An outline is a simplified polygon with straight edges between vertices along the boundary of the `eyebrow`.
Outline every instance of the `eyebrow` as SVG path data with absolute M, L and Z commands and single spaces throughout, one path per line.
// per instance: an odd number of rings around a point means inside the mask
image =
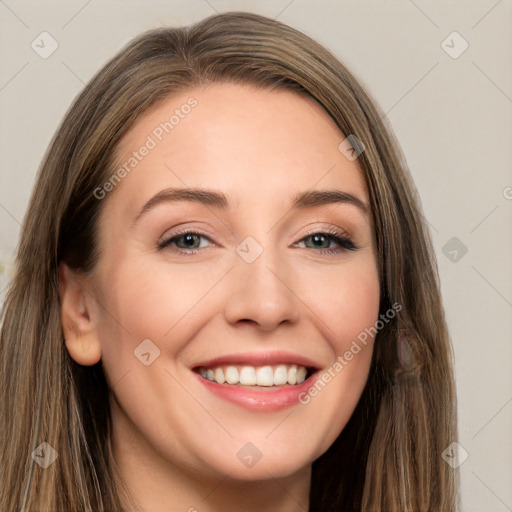
M 228 199 L 224 193 L 208 189 L 194 188 L 174 188 L 160 191 L 145 203 L 133 221 L 133 225 L 146 213 L 158 205 L 171 202 L 187 201 L 201 204 L 224 210 L 228 209 L 230 205 Z M 337 203 L 350 204 L 356 207 L 366 215 L 369 213 L 369 206 L 359 198 L 349 193 L 334 189 L 332 190 L 312 190 L 299 193 L 294 196 L 292 202 L 292 209 L 302 209 Z

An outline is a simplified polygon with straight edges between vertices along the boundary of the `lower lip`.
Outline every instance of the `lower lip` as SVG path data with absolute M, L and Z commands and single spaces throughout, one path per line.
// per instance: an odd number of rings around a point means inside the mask
M 276 389 L 268 389 L 256 390 L 230 385 L 221 384 L 205 379 L 201 375 L 196 374 L 201 383 L 212 393 L 230 402 L 250 410 L 270 412 L 281 410 L 299 403 L 299 395 L 306 392 L 313 385 L 317 375 L 315 374 L 300 384 L 291 386 L 291 385 Z

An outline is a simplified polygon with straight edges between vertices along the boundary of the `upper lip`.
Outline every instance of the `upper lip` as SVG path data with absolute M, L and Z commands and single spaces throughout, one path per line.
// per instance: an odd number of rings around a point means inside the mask
M 209 368 L 228 365 L 245 365 L 254 366 L 277 365 L 281 364 L 303 366 L 314 371 L 320 369 L 321 365 L 304 356 L 290 352 L 284 351 L 259 351 L 255 352 L 248 352 L 228 354 L 216 357 L 212 359 L 206 360 L 194 365 L 193 368 L 205 367 Z

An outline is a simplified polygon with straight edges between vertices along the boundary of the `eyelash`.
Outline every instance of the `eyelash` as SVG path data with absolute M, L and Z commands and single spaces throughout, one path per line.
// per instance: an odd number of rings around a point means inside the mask
M 338 244 L 338 248 L 326 248 L 317 250 L 316 252 L 320 252 L 321 254 L 334 255 L 347 251 L 354 251 L 359 248 L 342 232 L 334 229 L 327 229 L 322 231 L 313 231 L 307 234 L 299 241 L 301 242 L 314 235 L 327 235 L 329 239 Z M 158 242 L 157 247 L 162 250 L 168 247 L 179 238 L 184 235 L 196 235 L 207 239 L 211 242 L 210 238 L 200 232 L 193 229 L 187 229 L 176 233 L 171 237 Z M 178 253 L 190 255 L 192 254 L 196 254 L 205 248 L 187 250 L 180 248 L 175 248 L 174 251 Z

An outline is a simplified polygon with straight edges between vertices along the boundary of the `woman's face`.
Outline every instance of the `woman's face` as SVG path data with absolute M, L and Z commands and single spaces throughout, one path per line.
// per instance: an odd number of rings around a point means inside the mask
M 117 456 L 140 461 L 141 467 L 172 467 L 198 474 L 256 480 L 288 475 L 305 468 L 329 448 L 349 420 L 367 380 L 373 346 L 371 336 L 364 345 L 357 338 L 378 320 L 380 293 L 375 244 L 368 194 L 359 164 L 337 148 L 345 137 L 315 100 L 281 89 L 270 91 L 230 83 L 189 90 L 158 105 L 138 121 L 120 145 L 117 155 L 116 178 L 96 193 L 104 203 L 99 226 L 100 260 L 88 285 L 97 303 L 95 329 L 104 369 L 112 394 L 113 440 Z

